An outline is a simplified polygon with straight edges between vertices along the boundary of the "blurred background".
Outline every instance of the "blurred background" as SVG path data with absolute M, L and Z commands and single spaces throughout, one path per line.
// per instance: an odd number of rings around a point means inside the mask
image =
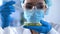
M 49 10 L 49 14 L 45 17 L 45 19 L 57 24 L 60 24 L 60 0 L 52 0 L 52 5 Z

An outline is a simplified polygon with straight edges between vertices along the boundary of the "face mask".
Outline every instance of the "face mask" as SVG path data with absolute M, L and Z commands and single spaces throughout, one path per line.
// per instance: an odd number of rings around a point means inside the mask
M 25 10 L 24 12 L 24 16 L 28 23 L 29 22 L 34 22 L 37 23 L 35 22 L 40 22 L 40 19 L 41 21 L 44 16 L 44 11 L 43 10 L 35 9 L 36 10 L 32 9 L 34 10 Z

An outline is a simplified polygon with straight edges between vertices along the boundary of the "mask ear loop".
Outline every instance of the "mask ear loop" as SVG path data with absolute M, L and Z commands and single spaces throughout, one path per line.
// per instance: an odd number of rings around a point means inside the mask
M 48 7 L 45 2 L 46 1 L 43 2 L 44 8 L 43 6 L 44 14 L 45 15 L 46 15 L 46 11 Z
M 48 15 L 49 8 L 47 4 L 45 4 L 45 10 L 44 14 L 47 15 Z
M 46 4 L 46 8 L 45 15 L 48 15 L 49 9 L 49 8 Z

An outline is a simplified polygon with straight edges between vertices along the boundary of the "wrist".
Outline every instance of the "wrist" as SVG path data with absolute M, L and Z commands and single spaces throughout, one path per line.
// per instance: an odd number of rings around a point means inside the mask
M 30 30 L 32 34 L 40 34 L 40 33 L 33 30 Z

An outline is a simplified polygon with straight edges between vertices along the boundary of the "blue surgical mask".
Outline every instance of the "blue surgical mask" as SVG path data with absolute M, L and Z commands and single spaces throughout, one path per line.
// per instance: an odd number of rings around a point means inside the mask
M 41 8 L 41 10 L 37 9 L 33 9 L 31 10 L 25 10 L 24 12 L 24 16 L 27 21 L 28 22 L 32 22 L 37 23 L 35 22 L 40 22 L 40 19 L 41 21 L 44 16 L 44 12 Z

